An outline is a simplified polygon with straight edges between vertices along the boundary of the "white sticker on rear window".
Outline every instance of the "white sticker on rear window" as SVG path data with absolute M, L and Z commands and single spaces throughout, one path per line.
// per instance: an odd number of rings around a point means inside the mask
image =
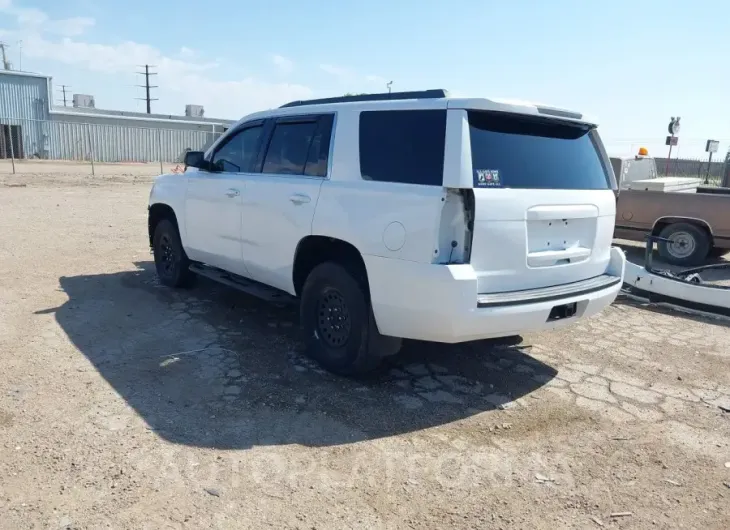
M 476 179 L 475 184 L 479 187 L 501 187 L 502 185 L 500 179 L 499 171 L 492 169 L 475 169 L 476 175 Z

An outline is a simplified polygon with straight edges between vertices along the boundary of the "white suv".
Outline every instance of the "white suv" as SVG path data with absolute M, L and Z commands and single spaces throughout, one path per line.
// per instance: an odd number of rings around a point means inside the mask
M 243 118 L 205 152 L 188 152 L 184 175 L 163 175 L 156 180 L 149 200 L 149 236 L 160 281 L 167 286 L 183 286 L 197 273 L 266 298 L 298 297 L 310 355 L 332 372 L 354 374 L 374 368 L 382 357 L 397 352 L 402 338 L 450 343 L 507 336 L 563 325 L 597 313 L 615 300 L 622 283 L 625 259 L 621 250 L 611 247 L 616 203 L 614 174 L 595 127 L 576 113 L 554 108 L 481 99 L 454 99 L 442 90 L 368 95 L 295 102 Z

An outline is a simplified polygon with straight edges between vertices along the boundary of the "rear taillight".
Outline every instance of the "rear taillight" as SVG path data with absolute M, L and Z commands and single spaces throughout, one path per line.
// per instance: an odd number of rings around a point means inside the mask
M 474 218 L 474 200 L 472 190 L 446 189 L 446 195 L 442 199 L 441 217 L 439 227 L 437 246 L 434 256 L 433 262 L 441 264 L 453 264 L 468 263 L 470 259 Z

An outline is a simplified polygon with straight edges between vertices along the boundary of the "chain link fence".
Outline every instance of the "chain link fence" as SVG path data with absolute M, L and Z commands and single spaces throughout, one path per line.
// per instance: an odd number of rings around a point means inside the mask
M 203 150 L 222 134 L 223 126 L 219 124 L 208 124 L 170 123 L 169 128 L 142 127 L 106 124 L 4 118 L 0 116 L 0 166 L 13 173 L 19 172 L 25 162 L 73 162 L 87 165 L 92 175 L 103 165 L 138 164 L 159 165 L 159 172 L 165 172 L 165 165 L 181 163 L 186 150 Z
M 702 139 L 680 138 L 678 146 L 672 149 L 671 159 L 667 158 L 669 148 L 665 145 L 663 139 L 653 139 L 640 139 L 605 141 L 607 151 L 612 156 L 628 156 L 637 155 L 641 147 L 646 148 L 651 156 L 655 158 L 658 175 L 663 176 L 688 177 L 701 179 L 702 185 L 730 187 L 730 142 L 730 140 L 721 138 L 718 152 L 714 153 L 710 163 L 709 154 L 705 152 L 706 140 Z
M 686 177 L 699 178 L 704 185 L 715 186 L 727 186 L 728 165 L 727 161 L 721 158 L 718 162 L 714 160 L 710 163 L 708 159 L 692 158 L 655 158 L 659 175 L 664 176 Z

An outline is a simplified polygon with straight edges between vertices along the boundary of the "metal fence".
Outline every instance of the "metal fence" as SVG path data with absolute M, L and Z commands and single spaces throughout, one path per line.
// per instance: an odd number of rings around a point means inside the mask
M 658 174 L 664 176 L 688 177 L 699 178 L 704 185 L 717 186 L 721 186 L 728 173 L 729 168 L 728 163 L 724 160 L 709 162 L 708 159 L 691 158 L 655 158 Z
M 142 127 L 92 123 L 4 118 L 0 116 L 0 159 L 9 159 L 13 165 L 13 173 L 16 160 L 43 160 L 85 162 L 90 163 L 93 171 L 93 163 L 144 163 L 157 162 L 161 164 L 180 162 L 186 150 L 203 150 L 222 134 L 223 128 L 220 124 L 207 124 L 171 123 L 168 128 Z
M 667 160 L 668 147 L 664 145 L 664 139 L 656 138 L 638 139 L 605 141 L 606 147 L 610 155 L 619 155 L 628 156 L 637 155 L 641 147 L 648 149 L 650 155 L 655 157 L 658 175 L 663 176 L 692 177 L 701 179 L 703 185 L 718 186 L 730 186 L 730 162 L 727 157 L 730 150 L 730 139 L 720 139 L 720 148 L 718 152 L 713 154 L 712 162 L 709 161 L 709 153 L 705 153 L 706 139 L 681 138 L 678 146 L 673 148 L 671 159 Z

